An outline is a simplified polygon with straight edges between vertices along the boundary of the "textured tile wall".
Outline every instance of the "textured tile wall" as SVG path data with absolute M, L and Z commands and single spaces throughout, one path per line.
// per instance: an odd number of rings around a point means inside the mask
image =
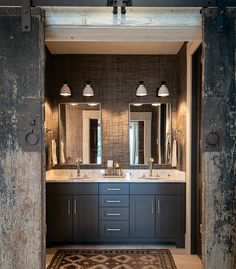
M 52 109 L 52 114 L 47 122 L 48 128 L 52 129 L 56 138 L 58 138 L 58 103 L 67 101 L 86 102 L 100 102 L 102 107 L 102 159 L 104 164 L 109 158 L 122 163 L 123 167 L 129 167 L 128 127 L 128 111 L 129 103 L 140 102 L 171 102 L 173 113 L 173 124 L 175 127 L 177 97 L 178 63 L 178 59 L 177 55 L 80 55 L 51 55 L 47 53 L 48 57 L 50 58 L 48 72 L 49 72 L 46 83 L 46 95 Z M 160 84 L 161 80 L 166 80 L 170 92 L 170 96 L 165 98 L 156 97 L 156 89 Z M 72 96 L 68 98 L 60 97 L 59 93 L 63 80 L 67 80 L 72 90 Z M 81 96 L 87 79 L 91 80 L 91 86 L 94 88 L 95 96 L 91 98 Z M 148 91 L 148 96 L 144 97 L 136 97 L 135 93 L 141 79 L 143 80 Z

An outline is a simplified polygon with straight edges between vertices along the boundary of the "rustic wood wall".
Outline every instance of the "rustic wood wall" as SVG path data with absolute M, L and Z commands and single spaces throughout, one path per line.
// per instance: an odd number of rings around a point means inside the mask
M 203 118 L 202 133 L 203 138 L 202 151 L 203 186 L 203 260 L 205 269 L 236 269 L 236 263 L 236 177 L 236 133 L 235 124 L 236 114 L 235 109 L 236 105 L 235 76 L 235 54 L 236 50 L 235 25 L 236 9 L 227 9 L 226 28 L 225 33 L 217 33 L 216 28 L 216 23 L 217 9 L 203 9 L 203 75 L 204 81 L 203 85 L 202 102 L 203 106 L 202 111 Z M 207 143 L 206 138 L 210 132 L 219 134 L 219 145 L 212 146 Z
M 173 126 L 176 127 L 177 105 L 177 88 L 178 72 L 183 72 L 178 69 L 178 61 L 186 56 L 183 52 L 180 56 L 174 55 L 52 55 L 47 51 L 48 64 L 47 69 L 46 92 L 49 110 L 53 112 L 47 119 L 47 127 L 53 129 L 56 137 L 58 137 L 58 103 L 67 100 L 71 102 L 75 101 L 80 102 L 100 102 L 102 107 L 102 155 L 103 165 L 109 159 L 121 162 L 123 167 L 129 167 L 128 125 L 128 113 L 129 103 L 142 102 L 146 103 L 159 102 L 171 102 L 173 114 Z M 165 98 L 156 97 L 156 89 L 160 84 L 161 80 L 166 80 L 170 92 L 170 96 Z M 67 80 L 72 88 L 72 97 L 66 98 L 60 97 L 59 93 L 63 80 Z M 95 96 L 91 98 L 82 97 L 82 92 L 87 79 L 91 79 L 91 86 L 94 88 Z M 144 97 L 136 97 L 135 93 L 140 80 L 143 80 L 148 90 L 148 96 Z M 185 164 L 181 164 L 185 161 L 185 157 L 180 159 L 180 169 L 185 169 Z M 180 84 L 183 89 L 182 91 L 186 90 L 184 85 Z M 182 139 L 185 141 L 185 132 Z
M 32 32 L 23 33 L 21 30 L 21 9 L 13 8 L 0 8 L 0 268 L 9 269 L 40 269 L 44 268 L 44 224 L 45 220 L 44 215 L 44 187 L 42 182 L 43 176 L 43 166 L 42 109 L 44 90 L 44 25 L 43 12 L 39 9 L 32 9 Z M 25 141 L 25 136 L 30 128 L 37 130 L 39 135 L 39 147 L 33 152 L 28 151 L 31 146 L 28 147 L 27 151 L 21 148 Z M 35 125 L 29 126 L 34 118 L 27 117 L 31 111 L 27 111 L 27 115 L 23 115 L 23 111 L 27 102 L 30 97 L 29 107 L 33 104 L 34 110 L 39 112 L 39 116 L 36 120 Z

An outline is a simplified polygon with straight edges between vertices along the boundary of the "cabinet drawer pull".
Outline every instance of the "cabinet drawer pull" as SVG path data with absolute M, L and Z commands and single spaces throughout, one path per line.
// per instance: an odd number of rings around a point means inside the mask
M 122 201 L 118 200 L 107 200 L 108 203 L 120 203 Z
M 71 214 L 71 202 L 72 201 L 68 200 L 68 214 Z
M 107 188 L 108 191 L 120 191 L 122 189 L 118 188 Z
M 121 229 L 119 228 L 108 228 L 107 231 L 121 231 Z
M 152 214 L 154 214 L 154 201 L 152 199 Z
M 160 214 L 160 200 L 158 200 L 157 203 L 157 213 Z
M 74 200 L 74 215 L 78 214 L 77 213 L 77 202 L 78 201 Z
M 107 216 L 121 216 L 121 214 L 119 213 L 107 213 Z

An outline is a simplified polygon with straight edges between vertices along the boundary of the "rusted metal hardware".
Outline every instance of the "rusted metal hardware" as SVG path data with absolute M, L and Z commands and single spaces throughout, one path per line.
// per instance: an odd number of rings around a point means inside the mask
M 25 32 L 30 32 L 31 30 L 31 0 L 22 0 L 21 14 L 22 20 L 22 31 Z
M 23 151 L 34 152 L 40 152 L 41 148 L 42 140 L 41 135 L 42 137 L 41 124 L 41 112 L 42 108 L 41 107 L 41 103 L 39 98 L 24 98 L 20 109 L 18 124 L 19 124 L 19 143 Z

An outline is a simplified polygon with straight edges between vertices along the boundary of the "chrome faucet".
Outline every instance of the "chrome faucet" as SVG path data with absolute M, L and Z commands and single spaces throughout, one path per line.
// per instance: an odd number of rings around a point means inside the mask
M 152 171 L 154 159 L 152 158 L 148 158 L 149 168 L 149 176 L 152 177 L 153 175 L 152 176 Z
M 77 176 L 80 177 L 80 166 L 82 163 L 82 158 L 78 158 L 76 159 L 77 171 Z

